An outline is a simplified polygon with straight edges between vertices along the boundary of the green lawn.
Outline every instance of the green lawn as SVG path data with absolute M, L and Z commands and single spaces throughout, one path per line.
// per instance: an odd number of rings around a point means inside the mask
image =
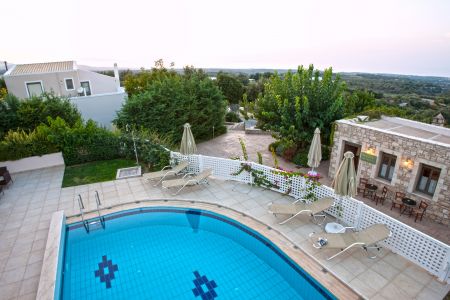
M 116 160 L 99 161 L 66 167 L 65 170 L 62 187 L 67 187 L 80 185 L 113 180 L 116 178 L 117 169 L 122 168 L 135 166 L 136 162 L 134 160 L 118 159 L 114 159 Z

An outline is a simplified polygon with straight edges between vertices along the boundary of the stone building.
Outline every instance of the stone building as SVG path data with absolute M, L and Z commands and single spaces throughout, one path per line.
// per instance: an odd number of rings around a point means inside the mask
M 383 117 L 379 120 L 363 122 L 355 120 L 340 120 L 336 122 L 337 126 L 334 136 L 334 144 L 332 149 L 329 172 L 330 177 L 334 176 L 345 151 L 352 151 L 355 155 L 355 166 L 357 170 L 357 179 L 366 178 L 372 183 L 378 186 L 378 193 L 385 185 L 393 195 L 396 192 L 404 192 L 408 198 L 415 200 L 418 204 L 423 201 L 429 204 L 425 216 L 439 223 L 450 225 L 449 213 L 450 209 L 450 129 L 400 118 Z

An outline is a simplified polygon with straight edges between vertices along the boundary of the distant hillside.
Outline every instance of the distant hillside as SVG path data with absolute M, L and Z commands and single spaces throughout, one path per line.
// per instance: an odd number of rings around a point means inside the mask
M 340 73 L 343 80 L 347 82 L 348 87 L 351 89 L 367 89 L 377 93 L 383 94 L 386 96 L 411 94 L 415 94 L 421 96 L 432 97 L 450 94 L 450 78 L 444 77 L 422 76 L 405 75 L 385 74 L 355 73 Z
M 408 95 L 413 94 L 424 97 L 433 97 L 450 94 L 450 77 L 420 76 L 411 75 L 389 74 L 358 73 L 346 72 L 340 72 L 340 76 L 347 84 L 348 88 L 352 90 L 361 89 L 369 90 L 377 94 L 383 95 L 387 97 L 398 95 Z M 252 74 L 261 73 L 272 73 L 276 71 L 281 74 L 286 73 L 289 69 L 264 69 L 254 68 L 246 69 L 232 68 L 228 69 L 224 68 L 203 68 L 204 71 L 211 76 L 216 76 L 219 71 L 235 74 L 244 74 L 248 76 Z M 111 67 L 101 67 L 81 66 L 92 71 L 103 72 L 113 71 Z M 119 70 L 129 70 L 132 72 L 137 72 L 141 69 L 130 69 L 122 67 Z M 182 72 L 182 69 L 177 67 L 176 72 Z

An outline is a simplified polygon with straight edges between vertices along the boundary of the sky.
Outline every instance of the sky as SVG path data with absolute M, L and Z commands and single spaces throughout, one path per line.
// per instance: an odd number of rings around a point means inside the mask
M 197 67 L 295 69 L 299 65 L 313 64 L 320 69 L 331 67 L 338 72 L 358 72 L 430 75 L 450 77 L 450 0 L 336 0 L 309 1 L 221 0 L 141 0 L 4 0 L 0 5 L 1 32 L 0 37 L 0 59 L 13 63 L 26 63 L 68 60 L 76 60 L 78 64 L 107 67 L 117 62 L 120 67 L 136 68 L 153 66 L 155 61 L 161 58 L 168 64 L 174 61 L 176 69 L 190 64 Z

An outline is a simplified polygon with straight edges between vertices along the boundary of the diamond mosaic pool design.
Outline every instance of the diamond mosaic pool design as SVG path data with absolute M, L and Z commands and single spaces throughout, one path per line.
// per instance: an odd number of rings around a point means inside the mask
M 214 280 L 209 281 L 205 275 L 201 276 L 199 272 L 197 271 L 196 271 L 194 272 L 195 278 L 193 281 L 195 287 L 192 291 L 196 297 L 201 296 L 201 300 L 206 300 L 213 299 L 218 296 L 216 292 L 215 293 L 215 288 L 217 288 L 217 285 Z
M 87 233 L 81 223 L 69 225 L 66 230 L 64 262 L 61 295 L 61 299 L 201 299 L 336 299 L 332 294 L 320 285 L 317 281 L 304 271 L 271 242 L 242 224 L 221 215 L 202 210 L 167 207 L 156 207 L 125 211 L 105 216 L 106 228 Z
M 112 263 L 112 260 L 108 260 L 106 255 L 104 255 L 103 257 L 102 255 L 102 260 L 98 265 L 98 270 L 95 270 L 94 274 L 95 276 L 100 278 L 100 282 L 105 282 L 106 286 L 106 288 L 111 288 L 111 282 L 115 277 L 114 273 L 118 271 L 118 267 L 117 265 Z

